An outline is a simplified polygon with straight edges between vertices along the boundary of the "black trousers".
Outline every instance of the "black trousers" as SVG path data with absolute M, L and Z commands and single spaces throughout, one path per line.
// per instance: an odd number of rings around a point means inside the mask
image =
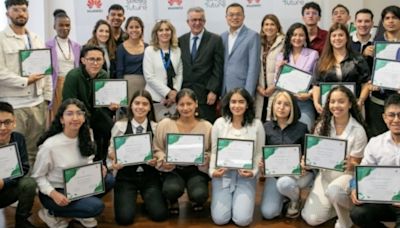
M 387 227 L 380 221 L 385 221 L 396 222 L 396 228 L 400 228 L 400 208 L 393 206 L 389 204 L 368 204 L 366 203 L 361 205 L 355 206 L 351 209 L 350 216 L 354 224 L 362 228 L 381 228 Z

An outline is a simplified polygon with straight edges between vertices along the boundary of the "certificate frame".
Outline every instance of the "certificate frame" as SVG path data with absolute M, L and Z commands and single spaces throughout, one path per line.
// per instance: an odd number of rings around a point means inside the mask
M 328 97 L 324 97 L 324 94 L 328 95 L 330 91 L 331 90 L 336 87 L 341 85 L 346 87 L 352 91 L 355 96 L 356 92 L 356 83 L 354 82 L 321 82 L 319 83 L 320 91 L 320 99 L 321 105 L 323 108 L 326 102 L 327 98 Z
M 107 83 L 119 83 L 124 82 L 123 88 L 120 89 L 123 89 L 125 92 L 124 96 L 125 95 L 124 99 L 123 99 L 118 102 L 114 102 L 117 103 L 123 107 L 127 107 L 128 105 L 129 100 L 128 95 L 128 81 L 123 79 L 97 79 L 93 80 L 93 103 L 95 108 L 102 107 L 107 107 L 111 104 L 102 104 L 97 101 L 97 97 L 98 97 L 97 93 L 99 89 L 103 88 Z
M 304 151 L 305 149 L 304 157 L 305 165 L 309 167 L 314 168 L 324 169 L 337 171 L 342 172 L 344 172 L 343 162 L 346 158 L 347 152 L 347 140 L 343 139 L 314 135 L 310 134 L 306 134 L 305 136 Z M 341 163 L 337 164 L 333 167 L 326 167 L 316 164 L 311 164 L 312 161 L 309 160 L 308 151 L 310 148 L 316 145 L 320 142 L 321 138 L 323 140 L 327 140 L 333 142 L 340 143 L 344 143 L 343 148 L 344 146 L 344 151 L 340 151 L 344 154 L 339 157 L 344 157 L 341 161 Z
M 359 182 L 367 176 L 370 175 L 373 170 L 378 169 L 395 169 L 395 174 L 390 176 L 392 177 L 399 176 L 400 172 L 400 167 L 398 166 L 387 166 L 365 165 L 358 165 L 356 166 L 355 167 L 355 174 L 354 174 L 356 185 L 356 194 L 357 198 L 360 202 L 367 203 L 368 203 L 391 204 L 400 202 L 400 184 L 397 185 L 398 189 L 395 189 L 396 193 L 392 196 L 392 200 L 374 199 L 362 199 L 359 197 L 363 195 L 360 191 L 360 184 Z M 395 181 L 390 183 L 400 183 Z M 385 180 L 385 186 L 387 182 Z M 364 196 L 367 197 L 369 196 Z
M 379 41 L 375 41 L 374 44 L 375 45 L 374 52 L 374 59 L 378 59 L 393 60 L 395 61 L 397 52 L 399 50 L 400 46 L 400 42 L 395 42 Z M 389 50 L 388 52 L 384 52 L 385 50 Z
M 279 75 L 275 85 L 277 88 L 285 90 L 293 94 L 304 93 L 308 93 L 312 80 L 313 77 L 312 76 L 310 73 L 295 67 L 288 64 L 284 64 L 281 68 L 278 75 Z M 301 73 L 303 77 L 306 76 L 308 77 L 307 83 L 305 85 L 303 82 L 302 86 L 304 86 L 304 88 L 300 90 L 295 91 L 293 88 L 290 88 L 283 86 L 283 84 L 282 80 L 286 80 L 286 78 L 282 77 L 282 74 L 287 74 L 293 71 L 294 71 Z M 297 78 L 291 78 L 290 83 L 292 85 L 297 84 L 299 83 L 295 83 L 295 79 Z
M 102 163 L 103 162 L 99 161 L 98 162 L 94 162 L 90 164 L 75 166 L 63 169 L 64 192 L 64 195 L 71 201 L 73 201 L 91 196 L 103 193 L 105 192 L 105 183 L 103 175 L 102 167 Z M 99 183 L 96 187 L 94 192 L 91 192 L 86 194 L 74 196 L 73 195 L 69 195 L 68 186 L 67 182 L 73 178 L 71 177 L 74 177 L 76 173 L 77 172 L 73 170 L 78 170 L 84 168 L 90 167 L 91 166 L 99 166 L 98 173 L 99 177 L 101 177 L 101 183 Z
M 205 135 L 203 134 L 191 134 L 171 133 L 167 133 L 166 138 L 166 162 L 171 164 L 194 165 L 199 165 L 204 164 L 205 158 Z M 201 137 L 202 145 L 201 151 L 201 155 L 196 157 L 193 162 L 187 161 L 176 161 L 170 160 L 170 158 L 171 150 L 170 145 L 177 142 L 181 137 Z
M 23 171 L 21 159 L 20 154 L 18 148 L 18 146 L 16 142 L 13 142 L 6 145 L 0 146 L 0 151 L 1 151 L 8 148 L 14 148 L 14 152 L 16 153 L 12 153 L 9 155 L 13 156 L 12 159 L 17 161 L 17 163 L 13 169 L 9 175 L 8 174 L 5 176 L 0 176 L 0 178 L 4 179 L 8 178 L 10 179 L 14 179 L 20 177 L 24 175 L 24 171 Z M 3 164 L 2 167 L 4 168 Z
M 23 77 L 27 77 L 32 74 L 37 74 L 50 75 L 53 73 L 52 58 L 51 49 L 49 48 L 38 48 L 36 49 L 27 49 L 19 50 L 18 55 L 19 61 L 20 73 Z M 46 55 L 46 59 L 48 59 L 49 64 L 50 64 L 48 68 L 42 72 L 27 72 L 23 69 L 25 68 L 24 63 L 30 62 L 28 61 L 27 60 L 29 56 L 30 56 L 32 52 L 44 52 Z
M 300 176 L 301 174 L 301 145 L 299 144 L 287 144 L 285 145 L 267 145 L 263 146 L 262 155 L 262 156 L 264 163 L 264 175 L 269 177 L 269 176 L 273 177 L 286 176 Z M 291 148 L 295 149 L 293 153 L 298 156 L 297 157 L 297 164 L 293 170 L 292 168 L 292 172 L 279 173 L 273 172 L 275 171 L 269 172 L 267 170 L 267 161 L 266 163 L 267 158 L 271 156 L 276 150 L 282 148 L 289 149 Z
M 216 159 L 215 163 L 215 167 L 220 168 L 239 169 L 245 169 L 252 170 L 254 166 L 254 161 L 253 163 L 254 157 L 255 144 L 254 140 L 237 139 L 227 138 L 218 138 L 217 141 Z M 242 166 L 235 166 L 224 163 L 220 164 L 220 156 L 219 156 L 222 149 L 226 148 L 231 142 L 244 143 L 252 143 L 251 148 L 252 146 L 251 153 L 251 159 L 250 159 Z
M 147 161 L 152 159 L 153 157 L 152 144 L 152 135 L 149 131 L 145 133 L 137 134 L 130 134 L 119 136 L 117 136 L 113 137 L 113 143 L 115 151 L 115 160 L 116 160 L 118 164 L 122 164 L 124 166 L 129 166 L 133 165 L 146 164 Z M 117 159 L 123 157 L 118 155 L 121 151 L 119 150 L 120 146 L 122 146 L 128 138 L 135 137 L 139 137 L 143 138 L 143 136 L 147 136 L 150 149 L 150 153 L 147 154 L 143 161 L 132 162 L 126 161 L 119 162 Z
M 374 61 L 373 68 L 372 72 L 371 79 L 373 85 L 378 86 L 385 89 L 397 91 L 400 90 L 400 74 L 397 75 L 397 80 L 390 80 L 386 83 L 378 83 L 376 82 L 377 74 L 376 76 L 376 71 L 380 69 L 389 63 L 393 63 L 397 65 L 400 69 L 400 62 L 393 60 L 383 59 L 375 58 Z

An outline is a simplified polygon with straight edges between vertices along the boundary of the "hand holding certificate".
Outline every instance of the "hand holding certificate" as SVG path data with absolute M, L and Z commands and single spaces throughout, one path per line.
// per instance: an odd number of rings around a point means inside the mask
M 264 146 L 263 149 L 264 168 L 266 176 L 272 176 L 295 175 L 301 175 L 300 160 L 300 145 L 273 145 L 269 146 Z
M 347 145 L 347 141 L 345 140 L 313 135 L 309 135 L 307 134 L 305 138 L 305 146 L 306 150 L 305 155 L 305 165 L 307 166 L 319 168 L 329 169 L 343 172 L 344 170 L 343 163 L 346 156 Z
M 94 81 L 94 107 L 108 107 L 111 103 L 115 103 L 121 106 L 128 106 L 128 100 L 127 81 L 125 80 L 112 79 L 110 80 L 99 79 Z
M 379 59 L 375 59 L 374 64 L 374 66 L 372 74 L 372 83 L 373 85 L 388 89 L 397 91 L 400 90 L 400 74 L 398 70 L 400 67 L 400 62 L 391 60 Z
M 356 187 L 357 199 L 362 202 L 369 203 L 400 203 L 400 167 L 396 166 L 356 166 L 355 169 Z
M 126 135 L 122 136 L 118 136 L 113 138 L 116 157 L 116 161 L 124 166 L 129 165 L 140 164 L 147 163 L 145 162 L 152 159 L 151 135 L 149 132 L 144 134 Z
M 34 74 L 52 75 L 53 71 L 51 60 L 51 53 L 50 49 L 46 48 L 47 49 L 37 49 L 21 50 L 19 51 L 20 67 L 21 75 L 24 76 L 28 76 Z
M 90 196 L 99 194 L 105 192 L 105 188 L 103 176 L 102 171 L 102 162 L 97 162 L 92 164 L 75 167 L 64 169 L 63 172 L 65 187 L 65 194 L 67 198 L 71 201 Z
M 16 143 L 13 143 L 0 147 L 0 177 L 1 179 L 10 178 L 16 178 L 22 176 L 23 174 L 22 166 L 18 150 L 17 145 Z
M 204 135 L 196 134 L 173 134 L 169 133 L 166 137 L 167 146 L 166 153 L 166 162 L 176 164 L 194 164 L 198 165 L 204 163 Z
M 276 83 L 276 87 L 283 89 L 295 94 L 298 93 L 304 93 L 308 92 L 309 87 L 311 83 L 312 78 L 311 74 L 296 68 L 287 64 L 284 64 L 280 72 L 278 80 Z
M 253 169 L 254 144 L 254 140 L 241 140 L 222 138 L 218 138 L 217 145 L 216 163 L 216 167 L 223 168 L 223 167 L 227 168 L 244 169 Z

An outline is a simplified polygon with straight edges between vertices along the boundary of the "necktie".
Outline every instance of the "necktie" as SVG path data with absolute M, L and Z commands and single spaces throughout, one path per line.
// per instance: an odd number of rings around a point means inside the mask
M 198 37 L 196 36 L 194 37 L 193 38 L 193 42 L 191 55 L 192 61 L 193 62 L 196 56 L 197 50 L 197 43 Z
M 137 128 L 136 126 L 136 134 L 140 134 L 143 133 L 143 128 L 140 124 Z

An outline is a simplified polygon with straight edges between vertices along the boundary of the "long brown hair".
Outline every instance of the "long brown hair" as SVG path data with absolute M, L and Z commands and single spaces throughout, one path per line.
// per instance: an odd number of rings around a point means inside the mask
M 276 15 L 272 14 L 269 14 L 265 15 L 263 19 L 262 18 L 260 33 L 260 38 L 261 46 L 262 48 L 265 44 L 266 40 L 266 36 L 264 32 L 263 33 L 263 28 L 264 22 L 268 19 L 272 21 L 273 21 L 277 28 L 277 34 L 276 36 L 280 35 L 278 34 L 283 34 L 282 27 L 279 20 Z
M 99 43 L 96 37 L 96 33 L 98 29 L 101 25 L 106 25 L 109 29 L 110 36 L 106 43 L 106 46 L 110 60 L 114 60 L 116 57 L 116 44 L 113 37 L 113 34 L 111 26 L 109 25 L 107 21 L 101 19 L 97 21 L 94 28 L 92 32 L 92 36 L 87 42 L 87 44 L 99 46 Z

